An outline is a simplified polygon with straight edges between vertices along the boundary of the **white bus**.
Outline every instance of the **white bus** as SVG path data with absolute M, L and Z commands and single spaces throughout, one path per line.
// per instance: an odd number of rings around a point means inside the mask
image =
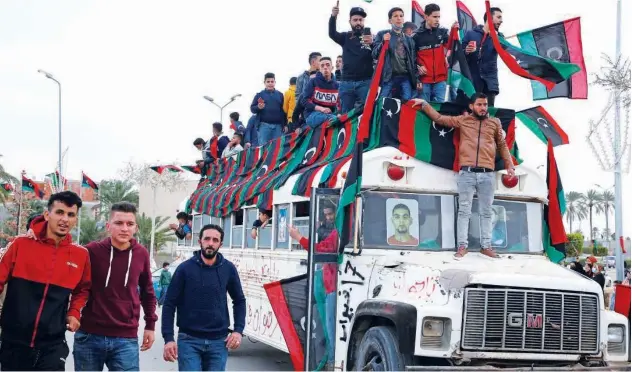
M 336 284 L 335 322 L 333 363 L 321 364 L 323 349 L 314 343 L 323 326 L 315 321 L 314 274 L 325 264 L 337 264 L 338 254 L 314 252 L 315 231 L 323 221 L 324 205 L 336 204 L 349 163 L 340 169 L 336 189 L 321 189 L 314 183 L 311 198 L 291 195 L 298 176 L 294 175 L 273 196 L 273 220 L 254 240 L 250 235 L 251 225 L 258 215 L 256 206 L 247 206 L 223 219 L 194 213 L 192 241 L 179 245 L 180 252 L 187 256 L 198 249 L 197 237 L 201 226 L 210 222 L 223 226 L 225 233 L 223 255 L 237 266 L 247 300 L 246 335 L 280 350 L 289 351 L 263 284 L 307 273 L 309 293 L 294 293 L 294 297 L 303 299 L 290 305 L 305 308 L 301 340 L 304 351 L 303 370 L 427 370 L 433 366 L 438 370 L 533 366 L 550 370 L 572 366 L 597 367 L 628 359 L 628 322 L 626 318 L 604 308 L 603 292 L 596 282 L 584 279 L 574 272 L 549 261 L 543 254 L 542 234 L 543 206 L 547 201 L 547 185 L 535 170 L 517 166 L 518 185 L 506 185 L 498 171 L 495 191 L 493 244 L 501 258 L 490 258 L 479 253 L 478 211 L 474 200 L 470 230 L 470 253 L 461 259 L 454 259 L 458 199 L 455 173 L 414 159 L 391 147 L 383 147 L 364 153 L 362 187 L 362 197 L 357 201 L 353 237 L 338 266 Z M 288 235 L 288 225 L 295 225 L 312 242 L 307 252 Z M 411 220 L 402 224 L 395 212 L 399 207 L 410 210 Z M 390 240 L 396 229 L 406 229 L 410 241 Z

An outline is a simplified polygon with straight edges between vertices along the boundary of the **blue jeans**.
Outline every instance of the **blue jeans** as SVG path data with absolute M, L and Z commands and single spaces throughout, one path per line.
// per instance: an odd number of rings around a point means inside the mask
M 459 196 L 459 203 L 457 223 L 457 233 L 458 247 L 468 247 L 468 235 L 472 204 L 475 191 L 478 198 L 478 202 L 480 222 L 480 238 L 481 248 L 491 248 L 492 222 L 492 206 L 494 197 L 495 185 L 495 172 L 477 173 L 460 170 L 457 180 L 457 185 Z
M 401 101 L 409 101 L 412 97 L 412 87 L 408 76 L 394 76 L 390 81 L 382 84 L 380 94 L 380 98 L 388 97 L 392 97 L 392 91 L 394 87 L 399 87 L 401 94 Z
M 369 90 L 371 80 L 353 81 L 341 81 L 339 88 L 339 95 L 341 102 L 341 108 L 342 114 L 346 113 L 352 110 L 353 108 L 364 104 Z
M 168 288 L 168 286 L 162 286 L 160 292 L 160 296 L 158 300 L 158 304 L 162 306 L 164 304 L 164 300 L 165 300 Z
M 445 97 L 447 85 L 445 81 L 436 83 L 432 84 L 428 83 L 423 83 L 422 88 L 421 94 L 421 98 L 428 102 L 445 102 Z
M 334 351 L 335 353 L 335 345 L 336 341 L 335 336 L 336 309 L 336 304 L 337 294 L 335 291 L 326 295 L 326 323 L 327 331 L 329 339 L 328 356 L 328 361 L 333 363 L 335 359 Z
M 178 369 L 181 371 L 225 371 L 228 355 L 228 351 L 224 337 L 217 339 L 204 339 L 191 336 L 180 332 L 178 335 L 177 345 L 178 349 Z
M 81 331 L 77 331 L 74 336 L 73 358 L 74 357 L 75 371 L 102 371 L 105 364 L 110 371 L 139 371 L 139 347 L 137 338 L 106 337 L 88 333 Z
M 326 114 L 321 112 L 313 111 L 314 112 L 310 113 L 306 120 L 307 127 L 308 126 L 312 128 L 315 128 L 327 121 L 332 121 L 337 119 L 337 116 L 334 114 Z
M 261 122 L 258 131 L 258 145 L 261 146 L 266 144 L 270 141 L 280 137 L 283 135 L 282 128 L 282 124 L 273 124 Z

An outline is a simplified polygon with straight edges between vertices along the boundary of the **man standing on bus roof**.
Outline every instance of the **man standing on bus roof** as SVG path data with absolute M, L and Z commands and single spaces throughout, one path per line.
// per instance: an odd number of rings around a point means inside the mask
M 492 206 L 494 197 L 495 173 L 495 153 L 500 152 L 509 176 L 515 176 L 514 165 L 505 140 L 506 135 L 499 120 L 488 116 L 488 103 L 487 96 L 482 93 L 475 93 L 472 98 L 469 107 L 472 114 L 456 116 L 449 116 L 441 115 L 422 99 L 413 99 L 413 106 L 421 105 L 422 110 L 437 124 L 460 129 L 459 160 L 460 170 L 457 180 L 457 184 L 459 195 L 459 206 L 457 224 L 457 232 L 458 248 L 455 258 L 461 258 L 467 254 L 469 225 L 471 213 L 472 201 L 476 190 L 478 198 L 481 232 L 481 253 L 490 257 L 498 257 L 491 245 L 492 227 Z
M 221 371 L 225 370 L 229 349 L 237 349 L 240 345 L 245 324 L 246 312 L 246 301 L 237 270 L 233 263 L 224 258 L 218 251 L 222 245 L 224 232 L 222 228 L 212 223 L 202 227 L 199 236 L 200 251 L 195 252 L 193 257 L 178 266 L 171 281 L 163 307 L 162 332 L 165 344 L 163 357 L 165 361 L 178 361 L 178 370 L 183 371 Z M 227 300 L 227 292 L 233 300 L 233 308 L 234 330 L 229 330 L 230 322 Z M 177 309 L 178 343 L 174 339 L 174 316 Z

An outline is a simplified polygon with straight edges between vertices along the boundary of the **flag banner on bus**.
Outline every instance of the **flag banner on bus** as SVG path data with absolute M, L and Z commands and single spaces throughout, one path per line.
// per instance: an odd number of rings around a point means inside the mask
M 1 183 L 0 186 L 1 189 L 7 192 L 10 192 L 14 190 L 14 188 L 12 184 L 10 183 Z
M 449 43 L 449 47 L 450 53 L 449 58 L 448 85 L 452 88 L 456 89 L 457 95 L 455 102 L 466 106 L 469 104 L 470 98 L 476 92 L 473 81 L 466 58 L 465 53 L 462 47 L 459 37 L 459 29 L 455 27 L 451 29 Z
M 351 155 L 329 162 L 318 163 L 308 168 L 304 168 L 297 173 L 299 175 L 291 194 L 310 197 L 313 184 L 316 177 L 321 170 L 324 170 L 318 179 L 318 187 L 327 188 L 334 188 L 337 182 L 338 174 L 344 165 L 351 159 Z
M 172 165 L 161 165 L 157 166 L 152 166 L 149 168 L 161 175 L 166 171 L 174 173 L 177 173 L 182 172 L 182 168 L 181 170 L 178 166 Z
M 490 32 L 489 33 L 496 51 L 510 71 L 521 77 L 541 82 L 549 92 L 559 83 L 567 79 L 575 73 L 582 70 L 577 64 L 559 62 L 552 59 L 542 57 L 534 53 L 531 53 L 508 42 L 502 37 L 498 35 L 493 23 L 490 13 L 490 5 L 489 0 L 486 1 L 487 20 Z
M 546 255 L 552 262 L 557 263 L 561 262 L 565 257 L 565 245 L 568 241 L 563 222 L 563 218 L 566 208 L 564 192 L 554 154 L 554 147 L 552 141 L 548 139 L 547 148 L 547 172 L 548 202 L 544 207 L 543 240 Z
M 83 172 L 82 173 L 82 180 L 81 187 L 84 188 L 89 188 L 96 191 L 99 189 L 97 183 L 95 182 Z
M 24 176 L 22 176 L 22 186 L 21 188 L 23 192 L 30 192 L 34 193 L 37 198 L 43 198 L 45 194 L 43 190 L 40 188 L 39 184 L 32 180 Z
M 180 167 L 189 172 L 196 174 L 201 174 L 201 169 L 199 166 L 195 165 L 184 165 Z
M 456 1 L 457 13 L 457 18 L 459 25 L 460 38 L 463 39 L 464 35 L 469 31 L 474 29 L 477 24 L 475 19 L 471 12 L 462 1 Z
M 557 84 L 550 92 L 540 83 L 536 81 L 531 81 L 533 100 L 540 100 L 563 97 L 571 99 L 587 99 L 588 89 L 588 78 L 584 61 L 580 17 L 570 19 L 519 33 L 517 37 L 521 47 L 528 52 L 557 61 L 576 64 L 581 70 L 566 80 Z
M 459 148 L 459 131 L 452 128 L 444 127 L 435 123 L 422 111 L 412 107 L 411 104 L 402 104 L 398 99 L 385 98 L 377 104 L 376 111 L 382 115 L 376 116 L 375 121 L 379 127 L 381 138 L 380 142 L 382 146 L 390 146 L 395 147 L 408 155 L 417 159 L 446 169 L 459 170 L 458 152 Z M 510 152 L 514 158 L 514 164 L 521 164 L 515 143 L 515 110 L 489 107 L 489 115 L 499 119 L 506 134 L 505 140 Z M 441 115 L 457 116 L 465 113 L 465 107 L 452 103 L 431 104 Z M 496 170 L 505 169 L 504 161 L 497 153 L 496 164 Z
M 550 140 L 554 146 L 564 145 L 569 143 L 568 136 L 551 115 L 541 106 L 534 107 L 517 112 L 516 115 L 523 123 L 531 131 L 545 144 Z
M 411 21 L 419 28 L 421 27 L 425 19 L 425 16 L 424 7 L 419 4 L 416 0 L 412 0 L 411 3 L 411 12 L 412 16 Z

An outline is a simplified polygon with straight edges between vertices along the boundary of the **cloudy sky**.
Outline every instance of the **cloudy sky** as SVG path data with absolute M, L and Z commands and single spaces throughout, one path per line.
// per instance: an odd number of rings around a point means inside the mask
M 61 81 L 63 89 L 63 148 L 68 148 L 64 172 L 68 178 L 77 178 L 82 169 L 95 180 L 114 177 L 126 161 L 190 163 L 198 157 L 191 144 L 194 138 L 210 136 L 210 123 L 219 119 L 219 110 L 201 98 L 207 94 L 222 103 L 238 92 L 244 96 L 224 110 L 226 120 L 230 111 L 239 111 L 247 121 L 249 105 L 255 93 L 263 88 L 263 74 L 269 71 L 277 73 L 277 88 L 285 92 L 289 79 L 307 68 L 307 56 L 312 50 L 335 57 L 342 51 L 327 37 L 327 23 L 334 1 L 317 0 L 149 1 L 69 1 L 2 0 L 0 6 L 0 150 L 4 166 L 16 176 L 23 169 L 37 179 L 54 170 L 57 159 L 57 85 L 36 72 L 39 68 L 47 70 Z M 532 1 L 501 0 L 492 4 L 503 9 L 505 23 L 501 30 L 507 35 L 577 16 L 582 16 L 584 54 L 588 72 L 597 72 L 602 64 L 600 53 L 614 54 L 616 0 Z M 586 191 L 597 183 L 606 188 L 613 185 L 613 174 L 603 172 L 586 142 L 589 119 L 598 117 L 608 97 L 598 88 L 591 87 L 588 101 L 559 99 L 540 102 L 569 134 L 571 145 L 555 148 L 565 190 Z M 363 5 L 368 13 L 366 24 L 376 31 L 387 27 L 387 11 L 394 6 L 401 6 L 410 15 L 410 1 L 375 0 L 371 3 L 355 0 L 340 0 L 339 29 L 348 29 L 346 21 L 350 6 Z M 511 74 L 503 65 L 500 74 L 501 92 L 496 105 L 519 110 L 533 106 L 529 82 Z M 518 123 L 517 138 L 526 164 L 537 167 L 545 161 L 546 147 Z M 624 178 L 624 234 L 632 236 L 632 181 L 627 174 Z M 443 24 L 450 25 L 455 18 L 454 2 L 441 0 Z M 480 0 L 465 1 L 480 22 L 485 3 Z M 625 2 L 623 35 L 632 35 L 629 19 L 630 2 Z M 630 40 L 623 40 L 623 54 L 630 55 Z M 597 217 L 595 225 L 604 227 L 603 217 Z

